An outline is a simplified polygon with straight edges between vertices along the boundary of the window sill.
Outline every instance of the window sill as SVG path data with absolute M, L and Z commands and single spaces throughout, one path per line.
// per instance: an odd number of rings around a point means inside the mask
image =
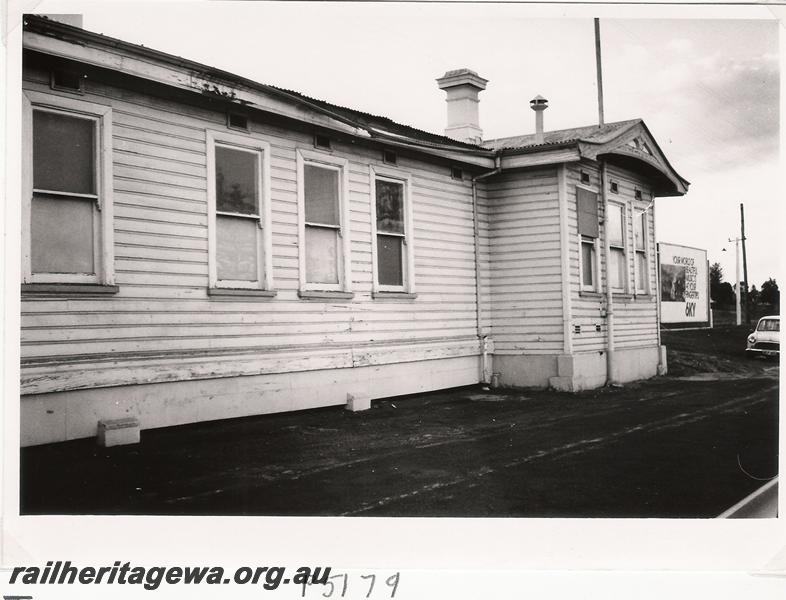
M 613 300 L 629 301 L 634 299 L 634 296 L 632 294 L 624 292 L 618 292 L 616 291 L 612 293 Z
M 588 290 L 582 290 L 578 293 L 580 297 L 587 298 L 599 299 L 604 296 L 602 293 L 594 291 Z
M 654 295 L 650 294 L 641 293 L 637 293 L 634 297 L 635 302 L 636 301 L 645 302 L 652 302 L 656 300 L 656 298 Z
M 372 298 L 377 299 L 407 300 L 412 300 L 418 297 L 416 293 L 401 292 L 383 291 L 372 292 Z
M 90 283 L 26 283 L 21 285 L 21 292 L 23 296 L 53 295 L 57 296 L 64 295 L 93 295 L 100 296 L 117 294 L 120 288 L 116 285 L 110 285 Z
M 274 290 L 247 289 L 243 288 L 208 288 L 207 291 L 208 296 L 213 297 L 243 297 L 266 298 L 274 298 L 278 293 Z
M 354 298 L 354 293 L 350 292 L 334 291 L 299 290 L 298 293 L 299 298 L 307 300 L 350 300 Z

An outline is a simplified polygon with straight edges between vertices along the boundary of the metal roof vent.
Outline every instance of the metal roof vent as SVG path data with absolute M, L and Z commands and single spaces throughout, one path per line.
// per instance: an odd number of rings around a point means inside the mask
M 543 113 L 548 106 L 548 100 L 540 95 L 538 95 L 530 101 L 530 107 L 536 114 L 536 120 L 535 122 L 536 126 L 535 137 L 536 143 L 543 143 L 544 139 Z

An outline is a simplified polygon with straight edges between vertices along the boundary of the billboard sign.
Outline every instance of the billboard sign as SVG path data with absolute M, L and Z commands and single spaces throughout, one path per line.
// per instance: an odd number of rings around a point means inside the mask
M 658 243 L 659 260 L 661 323 L 703 323 L 709 321 L 709 279 L 707 255 L 706 250 L 672 244 Z

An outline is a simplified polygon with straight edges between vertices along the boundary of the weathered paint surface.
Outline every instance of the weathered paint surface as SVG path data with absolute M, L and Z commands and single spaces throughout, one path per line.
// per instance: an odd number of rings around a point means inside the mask
M 91 78 L 86 84 L 84 100 L 111 106 L 113 118 L 113 158 L 116 295 L 106 298 L 24 297 L 22 309 L 22 393 L 32 394 L 123 385 L 403 363 L 479 355 L 477 339 L 471 181 L 452 179 L 449 164 L 432 164 L 399 154 L 398 168 L 412 175 L 416 298 L 406 300 L 372 299 L 371 224 L 369 166 L 382 166 L 381 151 L 334 142 L 332 154 L 349 160 L 352 300 L 305 301 L 299 298 L 296 149 L 313 149 L 313 137 L 251 119 L 250 136 L 271 144 L 272 246 L 274 298 L 209 298 L 208 273 L 206 129 L 225 129 L 225 113 L 183 105 L 127 89 L 118 89 Z M 48 72 L 25 69 L 24 89 L 66 96 L 50 89 Z
M 555 167 L 530 170 L 520 170 L 502 174 L 487 183 L 487 195 L 490 215 L 489 240 L 491 331 L 495 346 L 495 355 L 554 354 L 561 352 L 563 346 L 562 321 L 562 303 L 557 172 Z
M 647 230 L 648 289 L 646 293 L 634 293 L 635 277 L 634 267 L 635 253 L 633 242 L 633 212 L 639 213 L 647 208 L 652 198 L 647 180 L 637 174 L 612 166 L 608 166 L 609 179 L 618 183 L 618 193 L 609 193 L 609 200 L 626 203 L 625 224 L 627 291 L 614 294 L 615 328 L 614 337 L 615 347 L 619 349 L 634 347 L 656 346 L 658 342 L 657 331 L 656 276 L 655 269 L 654 204 L 648 209 Z M 588 188 L 597 190 L 600 197 L 600 173 L 597 166 L 589 162 L 568 166 L 568 220 L 570 239 L 570 275 L 572 295 L 573 347 L 575 352 L 602 351 L 607 347 L 607 329 L 605 316 L 605 283 L 607 272 L 604 253 L 600 244 L 600 287 L 597 294 L 580 290 L 579 243 L 575 186 L 580 183 L 580 171 L 588 173 L 590 177 Z M 606 234 L 601 205 L 599 212 L 601 241 Z M 634 196 L 635 189 L 642 190 L 642 200 L 637 200 Z M 575 326 L 580 326 L 580 332 L 576 333 Z

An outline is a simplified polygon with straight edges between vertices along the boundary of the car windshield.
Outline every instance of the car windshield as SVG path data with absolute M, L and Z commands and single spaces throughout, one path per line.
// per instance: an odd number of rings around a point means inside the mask
M 757 329 L 757 331 L 779 331 L 780 322 L 776 319 L 764 319 L 759 322 Z

